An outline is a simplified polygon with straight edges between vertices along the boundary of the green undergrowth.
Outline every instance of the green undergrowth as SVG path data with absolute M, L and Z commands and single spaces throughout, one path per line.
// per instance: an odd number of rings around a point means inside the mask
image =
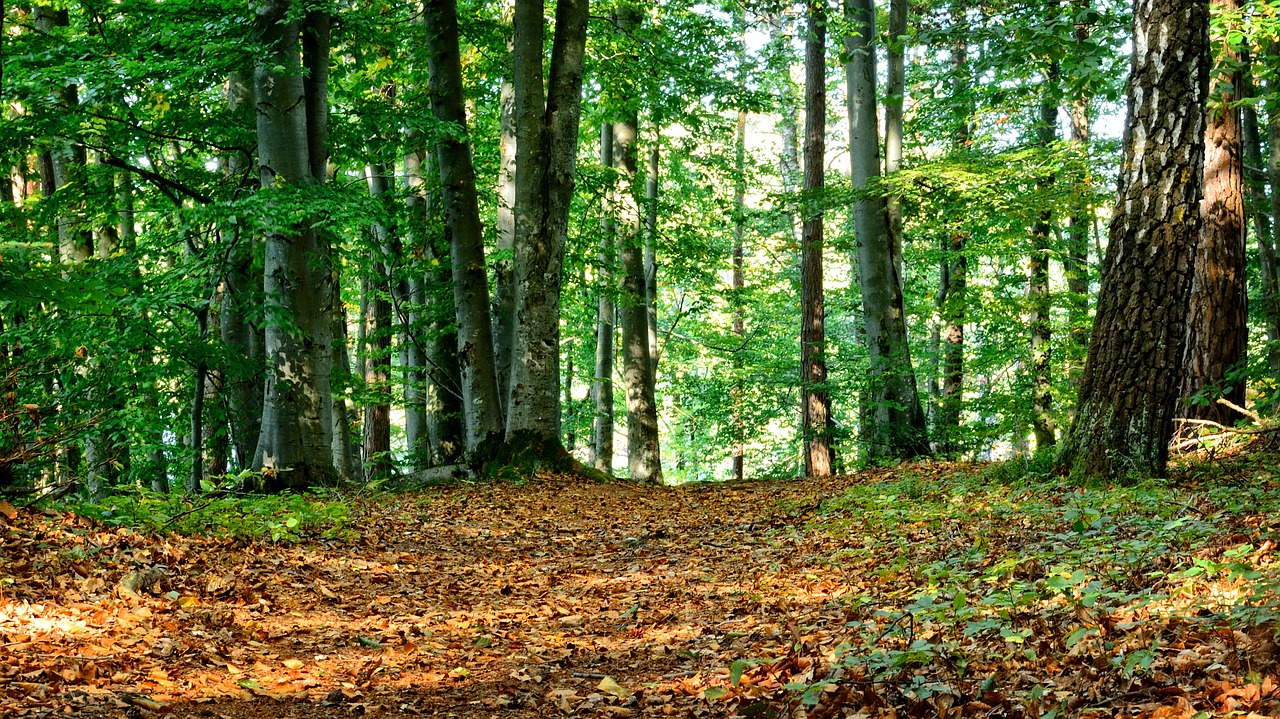
M 63 508 L 112 526 L 128 527 L 140 532 L 157 535 L 173 532 L 184 535 L 284 543 L 294 543 L 307 539 L 344 539 L 349 534 L 350 510 L 346 502 L 329 493 L 254 495 L 189 496 L 142 491 L 108 497 L 100 502 L 70 501 Z
M 1040 701 L 1044 688 L 1026 667 L 1080 665 L 1082 673 L 1111 675 L 1116 690 L 1144 677 L 1175 674 L 1173 658 L 1185 646 L 1212 656 L 1213 637 L 1239 630 L 1272 638 L 1280 610 L 1280 580 L 1270 552 L 1280 530 L 1280 458 L 1268 453 L 1214 465 L 1182 467 L 1163 480 L 1125 478 L 1123 486 L 1079 486 L 1032 461 L 993 465 L 983 471 L 949 469 L 948 464 L 906 467 L 888 478 L 853 485 L 841 496 L 824 501 L 813 527 L 830 535 L 836 548 L 824 559 L 846 576 L 857 576 L 857 589 L 840 600 L 847 622 L 835 655 L 845 673 L 896 688 L 899 695 L 921 700 L 942 692 L 979 697 L 998 683 L 1029 706 L 1034 699 L 1045 713 L 1053 707 Z M 791 686 L 805 703 L 819 702 L 824 682 Z M 1016 677 L 999 667 L 1024 666 Z

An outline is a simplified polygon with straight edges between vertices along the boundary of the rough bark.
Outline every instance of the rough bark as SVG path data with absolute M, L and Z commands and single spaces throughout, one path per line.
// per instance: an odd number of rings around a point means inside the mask
M 595 375 L 593 379 L 594 421 L 593 425 L 594 445 L 594 467 L 609 474 L 613 471 L 614 398 L 613 383 L 615 325 L 614 286 L 612 268 L 618 255 L 611 199 L 612 192 L 607 192 L 602 220 L 602 229 L 598 257 L 599 266 L 598 275 L 599 296 L 597 311 Z M 608 122 L 602 122 L 600 134 L 600 161 L 605 168 L 612 168 L 614 164 L 614 149 L 613 126 Z
M 893 242 L 889 231 L 885 197 L 878 195 L 866 195 L 856 200 L 853 207 L 856 243 L 856 260 L 870 365 L 868 370 L 862 443 L 868 459 L 913 457 L 928 454 L 926 431 L 913 373 L 905 319 L 902 285 L 894 259 Z M 870 0 L 846 0 L 845 12 L 852 31 L 845 39 L 850 136 L 851 182 L 854 189 L 871 190 L 880 172 L 878 125 L 876 109 L 876 60 L 871 40 L 875 34 L 874 9 Z
M 1051 246 L 1053 214 L 1051 210 L 1044 210 L 1032 227 L 1032 244 L 1028 264 L 1028 285 L 1030 345 L 1030 361 L 1032 392 L 1032 422 L 1037 451 L 1056 445 L 1056 432 L 1052 416 L 1051 353 L 1051 318 L 1052 300 L 1049 290 L 1049 263 L 1052 250 Z M 1038 144 L 1047 149 L 1057 138 L 1056 128 L 1058 111 L 1057 96 L 1058 66 L 1054 61 L 1046 73 L 1036 132 Z M 1038 181 L 1039 188 L 1044 191 L 1055 183 L 1055 178 L 1049 177 Z
M 543 0 L 515 0 L 513 45 L 516 137 L 516 228 L 514 254 L 514 321 L 512 369 L 507 418 L 507 441 L 562 458 L 559 376 L 559 323 L 563 252 L 574 181 L 589 0 L 561 0 L 556 7 L 556 24 L 547 86 L 543 82 Z
M 823 477 L 832 475 L 831 440 L 827 432 L 831 401 L 826 387 L 824 282 L 823 273 L 824 213 L 819 202 L 811 202 L 804 212 L 801 248 L 801 346 L 803 434 L 805 447 L 805 476 Z M 809 2 L 805 62 L 805 128 L 803 189 L 810 198 L 820 196 L 825 186 L 826 80 L 826 0 Z
M 1181 416 L 1233 424 L 1241 414 L 1212 400 L 1220 395 L 1238 406 L 1245 406 L 1245 385 L 1239 371 L 1245 359 L 1248 339 L 1246 261 L 1247 221 L 1244 200 L 1244 173 L 1239 108 L 1233 104 L 1240 98 L 1240 55 L 1228 45 L 1220 51 L 1212 76 L 1204 129 L 1203 200 L 1200 207 L 1203 223 L 1195 260 L 1187 326 Z M 1229 17 L 1239 12 L 1240 0 L 1212 0 L 1217 12 Z
M 1159 476 L 1164 474 L 1175 409 L 1180 395 L 1190 289 L 1201 222 L 1204 110 L 1209 75 L 1207 3 L 1203 0 L 1137 0 L 1134 9 L 1133 51 L 1128 89 L 1128 107 L 1117 204 L 1114 210 L 1097 309 L 1073 429 L 1059 460 L 1079 477 L 1113 478 L 1134 471 Z
M 274 491 L 287 488 L 300 489 L 332 481 L 335 473 L 332 450 L 333 422 L 330 385 L 334 315 L 332 279 L 325 236 L 304 222 L 267 233 L 264 264 L 264 291 L 270 317 L 285 316 L 289 321 L 270 320 L 265 329 L 265 353 L 270 369 L 265 377 L 263 423 L 253 466 L 264 471 L 263 489 Z M 289 18 L 289 0 L 267 0 L 256 5 L 258 41 L 264 51 L 264 62 L 255 69 L 255 102 L 257 110 L 258 156 L 262 192 L 272 193 L 315 185 L 308 143 L 320 129 L 309 127 L 308 105 L 300 67 L 299 24 Z
M 436 158 L 439 166 L 446 227 L 450 241 L 458 332 L 458 357 L 461 376 L 467 451 L 476 452 L 487 442 L 500 441 L 504 432 L 499 400 L 482 233 L 470 146 L 466 138 L 467 123 L 465 109 L 455 0 L 429 0 L 425 3 L 433 113 L 438 120 L 456 126 L 457 131 L 440 135 L 436 145 Z

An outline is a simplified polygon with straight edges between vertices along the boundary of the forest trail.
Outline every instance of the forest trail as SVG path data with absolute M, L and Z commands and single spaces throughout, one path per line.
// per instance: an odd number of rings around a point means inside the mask
M 976 632 L 940 661 L 906 664 L 893 681 L 870 681 L 844 671 L 845 681 L 809 692 L 812 706 L 801 704 L 802 687 L 836 676 L 830 661 L 836 645 L 858 637 L 857 620 L 880 616 L 878 643 L 904 651 L 948 629 L 928 626 L 918 598 L 909 613 L 892 615 L 925 588 L 917 569 L 984 544 L 991 556 L 1023 546 L 1036 532 L 998 513 L 972 512 L 972 525 L 903 523 L 897 537 L 864 536 L 850 507 L 830 512 L 827 502 L 854 487 L 892 478 L 890 469 L 843 478 L 658 489 L 543 476 L 522 484 L 471 484 L 354 501 L 350 536 L 288 545 L 179 537 L 156 539 L 66 514 L 25 510 L 0 521 L 0 716 L 348 717 L 353 716 L 550 717 L 703 716 L 1039 716 L 1056 705 L 1097 706 L 1097 716 L 1191 717 L 1193 708 L 1271 712 L 1276 706 L 1273 678 L 1275 647 L 1241 631 L 1165 626 L 1165 651 L 1184 659 L 1185 678 L 1170 668 L 1124 679 L 1107 661 L 1061 649 L 1072 612 L 1048 611 L 1031 619 L 1026 647 L 1042 647 L 1038 660 L 1021 656 L 1023 645 Z M 166 565 L 167 576 L 130 598 L 117 586 L 128 570 Z M 1206 666 L 1238 664 L 1244 646 L 1255 684 L 1231 683 Z M 957 472 L 959 465 L 938 465 L 923 472 Z M 1101 621 L 1105 631 L 1116 633 L 1116 618 Z

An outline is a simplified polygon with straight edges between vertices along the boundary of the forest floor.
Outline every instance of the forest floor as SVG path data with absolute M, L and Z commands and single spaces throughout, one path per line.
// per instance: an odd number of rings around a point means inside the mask
M 1143 716 L 1151 719 L 1271 715 L 1280 710 L 1274 618 L 1280 611 L 1271 559 L 1280 503 L 1280 467 L 1272 454 L 1202 468 L 1181 469 L 1172 480 L 1129 488 L 1078 488 L 1054 479 L 1009 478 L 979 465 L 922 464 L 829 479 L 655 488 L 538 475 L 524 483 L 463 484 L 414 492 L 345 497 L 351 516 L 333 532 L 305 531 L 291 543 L 140 532 L 67 511 L 0 508 L 0 716 L 350 717 L 355 716 L 530 717 L 971 717 Z

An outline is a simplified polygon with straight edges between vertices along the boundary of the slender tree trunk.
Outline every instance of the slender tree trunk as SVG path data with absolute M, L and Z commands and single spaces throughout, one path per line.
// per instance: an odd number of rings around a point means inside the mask
M 823 272 L 824 214 L 820 202 L 811 201 L 804 213 L 801 249 L 801 321 L 802 406 L 804 415 L 805 473 L 807 477 L 824 477 L 831 475 L 831 439 L 827 433 L 830 403 L 826 386 L 824 283 Z M 808 6 L 808 28 L 805 65 L 805 136 L 803 181 L 805 194 L 812 197 L 821 197 L 825 184 L 826 77 L 826 33 L 827 17 L 825 0 L 811 0 Z
M 470 144 L 466 139 L 467 123 L 464 102 L 455 0 L 429 0 L 425 5 L 428 34 L 430 38 L 428 63 L 433 87 L 432 108 L 437 120 L 455 125 L 459 132 L 442 135 L 436 146 L 436 156 L 439 164 L 446 225 L 450 239 L 458 329 L 458 348 L 468 453 L 478 452 L 483 444 L 501 441 L 504 432 L 499 401 L 483 244 Z
M 655 127 L 655 138 L 648 155 L 648 172 L 646 180 L 646 223 L 644 257 L 647 319 L 650 355 L 650 378 L 655 384 L 655 401 L 657 372 L 660 358 L 657 319 L 657 273 L 658 267 L 656 257 L 658 234 L 659 152 L 660 132 Z
M 335 471 L 332 459 L 333 400 L 330 388 L 335 297 L 326 236 L 306 223 L 271 231 L 266 238 L 264 289 L 271 317 L 277 312 L 289 318 L 289 322 L 271 321 L 265 331 L 265 352 L 270 368 L 265 381 L 262 428 L 253 466 L 265 472 L 263 488 L 269 491 L 291 488 L 304 488 L 332 481 Z M 289 18 L 289 0 L 265 0 L 257 4 L 258 39 L 268 59 L 255 70 L 255 93 L 261 187 L 270 201 L 285 188 L 304 188 L 316 184 L 313 168 L 323 163 L 312 152 L 328 157 L 317 138 L 323 135 L 323 122 L 314 116 L 316 105 L 324 102 L 305 92 L 300 63 L 299 24 Z M 307 81 L 316 90 L 323 86 L 314 75 Z
M 870 196 L 856 199 L 853 209 L 857 248 L 856 255 L 870 365 L 866 390 L 869 394 L 862 443 L 870 460 L 883 457 L 904 458 L 928 454 L 926 431 L 910 357 L 901 282 L 895 262 L 884 197 Z M 880 174 L 879 140 L 877 127 L 875 53 L 870 41 L 874 34 L 874 11 L 871 0 L 846 0 L 845 12 L 852 29 L 845 39 L 850 135 L 851 181 L 854 188 L 868 188 Z
M 368 359 L 365 372 L 365 381 L 376 400 L 365 409 L 364 442 L 365 470 L 370 481 L 388 478 L 393 469 L 390 444 L 391 436 L 391 353 L 393 331 L 391 294 L 392 290 L 391 258 L 395 241 L 389 228 L 380 223 L 374 223 L 371 229 L 376 257 L 370 268 L 373 294 L 369 301 L 370 314 L 367 318 L 372 336 L 367 338 L 366 352 Z M 390 180 L 387 168 L 379 163 L 367 167 L 367 179 L 370 193 L 377 201 L 385 201 L 390 193 Z
M 939 269 L 939 287 L 936 299 L 938 319 L 934 324 L 934 336 L 931 340 L 940 370 L 931 374 L 930 396 L 936 403 L 935 429 L 938 435 L 937 446 L 943 453 L 955 453 L 961 449 L 961 415 L 963 407 L 965 322 L 967 314 L 967 258 L 965 251 L 969 236 L 968 229 L 953 226 L 941 239 L 941 257 Z M 955 32 L 956 38 L 951 49 L 951 64 L 959 94 L 969 92 L 969 48 L 966 32 Z M 963 102 L 954 117 L 954 152 L 966 152 L 972 136 L 971 109 Z M 958 28 L 967 27 L 964 5 L 958 3 L 952 7 L 953 24 Z
M 594 467 L 611 475 L 613 471 L 614 398 L 612 377 L 614 365 L 615 311 L 613 296 L 615 289 L 611 270 L 617 257 L 617 248 L 613 215 L 614 210 L 612 200 L 614 190 L 608 190 L 606 194 L 598 259 L 599 265 L 598 285 L 600 294 L 597 307 L 596 357 L 593 396 L 595 408 L 594 423 Z M 613 125 L 602 121 L 600 135 L 600 161 L 605 168 L 612 168 L 614 164 Z
M 903 123 L 905 91 L 905 51 L 907 27 L 908 0 L 890 0 L 887 51 L 887 82 L 885 102 L 885 173 L 890 174 L 899 171 L 903 152 Z M 891 196 L 885 201 L 894 262 L 900 284 L 905 282 L 903 267 L 903 222 L 900 197 Z
M 1190 289 L 1201 224 L 1200 211 L 1204 149 L 1204 111 L 1209 79 L 1208 8 L 1205 0 L 1137 0 L 1134 9 L 1134 47 L 1128 91 L 1128 110 L 1118 196 L 1113 217 L 1093 331 L 1070 440 L 1058 458 L 1080 477 L 1114 478 L 1133 471 L 1159 476 L 1165 471 L 1174 415 L 1181 388 Z M 1169 62 L 1176 53 L 1181 61 Z
M 1246 186 L 1249 196 L 1259 253 L 1262 290 L 1260 298 L 1268 342 L 1266 352 L 1269 366 L 1273 375 L 1280 376 L 1280 261 L 1273 241 L 1266 185 L 1267 181 L 1261 147 L 1260 131 L 1256 108 L 1251 104 L 1242 104 L 1242 139 Z M 1242 98 L 1256 97 L 1251 59 L 1247 51 L 1242 53 L 1242 75 L 1240 85 Z
M 1037 451 L 1056 444 L 1056 433 L 1052 416 L 1051 353 L 1051 314 L 1052 302 L 1049 290 L 1049 262 L 1051 253 L 1052 211 L 1043 211 L 1032 228 L 1032 246 L 1028 264 L 1028 298 L 1030 306 L 1029 324 L 1032 383 L 1032 421 Z M 1057 138 L 1056 131 L 1058 110 L 1057 97 L 1058 65 L 1055 60 L 1047 71 L 1040 106 L 1040 117 L 1036 131 L 1038 144 L 1047 149 Z M 1041 190 L 1046 190 L 1056 180 L 1051 177 L 1038 181 Z
M 734 230 L 733 228 L 731 304 L 733 312 L 733 333 L 740 338 L 745 338 L 744 258 L 745 206 L 745 141 L 747 113 L 743 110 L 739 110 L 735 136 Z M 732 459 L 732 478 L 739 482 L 744 478 L 745 432 L 742 409 L 743 395 L 743 367 L 741 352 L 736 352 L 733 357 L 734 371 L 732 393 L 732 421 L 733 436 Z
M 1219 395 L 1239 406 L 1245 406 L 1245 385 L 1239 373 L 1245 360 L 1248 340 L 1246 258 L 1247 221 L 1244 200 L 1244 174 L 1239 109 L 1235 106 L 1242 77 L 1239 54 L 1228 46 L 1222 49 L 1210 81 L 1211 88 L 1204 128 L 1204 197 L 1200 207 L 1203 224 L 1195 260 L 1188 319 L 1180 416 L 1232 424 L 1242 415 L 1213 401 Z M 1228 18 L 1238 15 L 1241 0 L 1212 0 L 1220 14 Z
M 1068 293 L 1067 297 L 1070 340 L 1067 346 L 1067 374 L 1073 386 L 1078 387 L 1089 342 L 1088 312 L 1089 298 L 1089 233 L 1094 220 L 1088 198 L 1091 191 L 1090 173 L 1086 169 L 1071 207 L 1067 231 L 1067 251 L 1064 263 L 1064 272 Z M 1091 96 L 1083 89 L 1070 103 L 1070 141 L 1087 169 L 1091 133 L 1090 126 Z M 1073 34 L 1076 48 L 1083 54 L 1090 35 L 1089 26 L 1082 22 L 1075 25 Z M 1088 9 L 1091 0 L 1075 0 L 1074 9 L 1077 15 Z M 1074 406 L 1070 412 L 1073 420 L 1076 412 Z
M 495 287 L 494 292 L 494 321 L 493 325 L 496 367 L 499 398 L 505 415 L 510 386 L 514 316 L 514 282 L 512 254 L 515 241 L 516 163 L 515 94 L 512 69 L 508 68 L 500 87 L 499 102 L 500 125 L 498 178 L 497 241 L 498 256 L 494 264 Z M 502 15 L 504 28 L 511 26 L 516 0 L 502 0 Z M 507 52 L 512 54 L 512 35 L 507 35 Z
M 424 260 L 427 254 L 426 195 L 421 165 L 422 155 L 416 151 L 406 153 L 403 160 L 405 192 L 406 230 L 399 293 L 400 303 L 395 316 L 400 329 L 397 338 L 404 377 L 404 395 L 406 444 L 413 470 L 426 469 L 430 463 L 430 448 L 426 422 L 423 386 L 426 364 L 422 329 L 424 301 Z
M 565 456 L 562 444 L 559 383 L 559 327 L 563 253 L 574 183 L 589 0 L 560 0 L 556 6 L 556 22 L 548 83 L 543 87 L 543 0 L 515 0 L 513 45 L 516 135 L 516 229 L 514 255 L 514 301 L 513 360 L 507 420 L 507 437 L 513 448 L 563 461 Z
M 628 437 L 628 465 L 631 479 L 645 484 L 663 484 L 658 421 L 650 352 L 647 285 L 644 261 L 644 238 L 640 213 L 637 147 L 638 133 L 638 108 L 630 102 L 613 130 L 618 155 L 615 159 L 621 185 L 618 192 L 617 230 L 621 251 L 621 333 L 623 352 L 623 385 L 626 396 Z M 641 14 L 636 7 L 619 9 L 618 26 L 620 33 L 632 34 L 639 29 Z M 639 58 L 633 54 L 624 60 L 631 67 L 639 69 Z M 634 101 L 634 92 L 627 92 Z

